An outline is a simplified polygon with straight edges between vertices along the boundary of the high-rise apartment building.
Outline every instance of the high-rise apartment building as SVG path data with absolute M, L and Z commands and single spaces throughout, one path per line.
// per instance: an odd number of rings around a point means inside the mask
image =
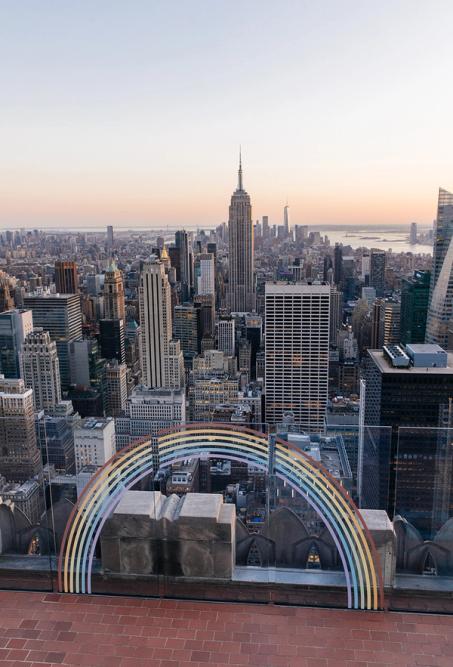
M 256 309 L 256 297 L 254 267 L 254 237 L 250 197 L 243 187 L 242 163 L 240 158 L 238 177 L 238 186 L 232 196 L 229 211 L 228 231 L 229 237 L 229 271 L 228 294 L 228 304 L 231 312 L 250 312 Z
M 7 481 L 23 482 L 41 473 L 42 469 L 41 456 L 38 448 L 35 427 L 33 397 L 33 389 L 26 389 L 23 379 L 6 379 L 0 375 L 0 475 L 4 476 Z
M 423 343 L 425 339 L 427 314 L 429 299 L 430 275 L 430 271 L 415 271 L 412 278 L 402 278 L 401 298 L 400 342 L 405 344 L 410 343 Z
M 294 417 L 294 422 L 306 430 L 317 431 L 324 428 L 328 389 L 330 290 L 330 286 L 322 285 L 267 283 L 265 289 L 265 384 L 266 420 L 273 424 L 285 421 L 283 417 L 289 413 Z
M 443 189 L 439 189 L 437 217 L 434 239 L 432 271 L 431 276 L 429 304 L 425 338 L 427 343 L 435 343 L 446 349 L 448 340 L 448 323 L 453 317 L 453 194 Z
M 37 327 L 35 330 L 28 334 L 24 341 L 20 355 L 21 376 L 24 381 L 26 387 L 33 390 L 34 407 L 36 411 L 51 409 L 61 401 L 61 389 L 58 354 L 55 341 L 51 340 L 49 332 Z
M 112 261 L 105 275 L 103 292 L 104 300 L 104 313 L 105 319 L 111 319 L 109 320 L 120 319 L 125 320 L 125 301 L 123 280 L 122 273 Z
M 73 261 L 65 261 L 59 260 L 55 262 L 55 284 L 57 293 L 62 294 L 76 294 L 78 291 L 78 281 L 77 264 Z
M 369 285 L 375 288 L 377 296 L 379 297 L 383 296 L 385 288 L 385 278 L 386 256 L 386 251 L 372 250 L 370 258 L 370 276 Z
M 82 338 L 82 320 L 80 304 L 80 298 L 78 294 L 53 294 L 46 292 L 26 295 L 24 299 L 24 308 L 32 309 L 34 326 L 49 331 L 52 340 L 56 342 L 59 360 L 61 384 L 62 389 L 67 389 L 71 382 L 71 376 L 69 356 L 69 343 Z
M 31 310 L 14 309 L 0 313 L 0 372 L 7 378 L 20 378 L 20 368 L 19 355 L 25 338 L 33 329 L 33 319 Z

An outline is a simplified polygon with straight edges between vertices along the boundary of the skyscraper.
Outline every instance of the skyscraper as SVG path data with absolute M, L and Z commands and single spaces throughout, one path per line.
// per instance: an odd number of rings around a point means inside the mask
M 174 367 L 174 363 L 169 363 L 168 356 L 182 355 L 181 350 L 170 349 L 170 342 L 172 338 L 172 323 L 171 290 L 163 263 L 152 257 L 149 262 L 144 264 L 140 279 L 139 298 L 140 322 L 141 326 L 140 355 L 143 384 L 151 388 L 165 388 L 174 383 L 173 379 L 168 377 L 169 369 Z
M 181 300 L 184 302 L 191 298 L 193 285 L 193 258 L 191 234 L 183 230 L 175 232 L 175 245 L 179 250 L 179 260 L 180 274 L 179 278 L 181 285 Z
M 125 320 L 125 304 L 123 280 L 121 271 L 116 266 L 114 262 L 112 262 L 105 274 L 103 293 L 104 297 L 104 311 L 105 319 L 121 319 Z
M 385 251 L 372 250 L 370 258 L 370 280 L 369 282 L 370 286 L 375 288 L 377 296 L 383 296 L 385 287 L 385 277 L 386 255 Z
M 200 352 L 201 348 L 202 327 L 201 318 L 201 310 L 198 306 L 192 305 L 180 305 L 175 307 L 174 312 L 173 330 L 175 339 L 179 340 L 184 357 L 184 361 L 189 368 L 191 367 L 193 358 Z
M 35 427 L 33 399 L 33 389 L 26 389 L 22 379 L 6 379 L 0 376 L 0 472 L 8 481 L 23 482 L 38 474 L 42 471 L 41 455 L 38 448 Z
M 401 301 L 401 317 L 400 326 L 401 328 L 400 341 L 405 344 L 410 343 L 423 343 L 425 339 L 427 312 L 429 299 L 430 271 L 415 271 L 412 278 L 402 278 Z
M 76 294 L 78 291 L 78 281 L 77 266 L 74 261 L 62 261 L 58 260 L 55 264 L 55 281 L 57 294 Z
M 51 409 L 61 401 L 61 390 L 58 355 L 55 341 L 51 340 L 49 332 L 37 327 L 35 330 L 28 334 L 24 341 L 20 355 L 21 376 L 24 381 L 26 387 L 33 390 L 34 407 L 36 411 Z
M 115 359 L 121 364 L 125 362 L 125 338 L 124 319 L 103 319 L 99 321 L 99 338 L 101 353 L 103 358 L 109 360 Z
M 426 329 L 426 343 L 435 343 L 445 348 L 447 344 L 448 334 L 448 322 L 453 316 L 453 194 L 443 189 L 439 189 L 438 206 L 433 254 L 433 259 L 430 288 L 429 304 Z
M 341 244 L 337 243 L 336 242 L 334 250 L 334 282 L 337 287 L 340 287 L 342 283 L 343 271 L 343 248 Z
M 113 246 L 114 238 L 113 230 L 113 226 L 109 225 L 107 227 L 107 245 L 110 250 Z
M 26 336 L 33 330 L 33 319 L 31 310 L 26 310 L 14 309 L 0 313 L 0 371 L 6 378 L 20 378 L 20 371 L 19 354 Z
M 285 415 L 289 413 L 294 417 L 294 422 L 306 430 L 316 431 L 324 429 L 324 423 L 328 392 L 329 336 L 330 285 L 322 285 L 266 283 L 265 292 L 265 356 L 266 420 L 272 424 L 282 422 Z
M 243 187 L 242 163 L 240 156 L 238 176 L 238 186 L 231 198 L 228 226 L 229 238 L 229 271 L 228 294 L 228 304 L 231 312 L 250 312 L 255 310 L 256 304 L 256 298 L 254 268 L 254 238 L 250 197 Z
M 217 349 L 223 352 L 228 356 L 234 356 L 235 352 L 235 320 L 232 318 L 221 318 L 217 324 Z
M 51 339 L 56 341 L 58 354 L 62 389 L 68 388 L 71 382 L 68 344 L 82 337 L 82 320 L 80 304 L 80 298 L 78 294 L 57 294 L 44 293 L 24 296 L 24 306 L 32 310 L 34 326 L 49 331 Z
M 127 393 L 127 366 L 124 364 L 119 364 L 116 359 L 106 365 L 105 371 L 106 375 L 105 380 L 105 403 L 106 415 L 113 417 L 119 416 L 126 407 Z
M 284 224 L 285 236 L 288 238 L 290 235 L 289 213 L 289 207 L 287 203 L 284 208 Z
M 208 253 L 198 255 L 199 269 L 199 274 L 197 284 L 197 295 L 215 295 L 215 272 L 214 255 Z

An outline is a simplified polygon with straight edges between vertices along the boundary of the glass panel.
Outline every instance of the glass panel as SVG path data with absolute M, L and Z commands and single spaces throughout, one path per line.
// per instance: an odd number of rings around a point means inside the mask
M 424 576 L 423 587 L 429 586 L 425 576 L 453 577 L 453 490 L 452 486 L 453 432 L 451 428 L 399 428 L 398 449 L 395 459 L 395 526 L 398 547 L 397 554 L 397 572 L 407 574 Z M 442 584 L 445 590 L 453 590 L 452 580 L 446 579 Z
M 33 412 L 32 400 L 29 394 L 14 393 L 4 399 L 3 412 L 9 412 L 9 416 L 0 417 L 0 587 L 4 589 L 42 590 L 53 591 L 53 574 L 57 540 L 53 526 L 52 510 L 50 501 L 47 470 L 43 468 Z

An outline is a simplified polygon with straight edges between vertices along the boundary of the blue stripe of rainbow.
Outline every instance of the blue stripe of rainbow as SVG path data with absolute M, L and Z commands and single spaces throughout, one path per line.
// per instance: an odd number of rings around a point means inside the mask
M 364 521 L 352 500 L 335 480 L 319 465 L 283 441 L 276 440 L 274 472 L 305 498 L 324 522 L 337 547 L 345 574 L 348 602 L 348 607 L 367 609 L 383 609 L 383 587 L 376 549 Z M 72 512 L 65 531 L 60 552 L 58 572 L 59 588 L 63 592 L 91 593 L 91 578 L 94 553 L 104 523 L 114 510 L 124 493 L 152 470 L 153 453 L 150 440 L 146 440 L 121 451 L 106 464 L 90 481 Z M 166 466 L 185 458 L 206 454 L 223 458 L 247 462 L 266 470 L 268 465 L 268 441 L 263 434 L 244 428 L 229 428 L 224 424 L 212 424 L 194 424 L 174 429 L 161 435 L 158 440 L 160 464 Z

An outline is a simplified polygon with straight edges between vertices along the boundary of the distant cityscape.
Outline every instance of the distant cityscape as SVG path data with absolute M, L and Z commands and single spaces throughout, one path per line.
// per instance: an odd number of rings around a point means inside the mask
M 362 508 L 385 510 L 392 517 L 402 514 L 429 540 L 452 515 L 453 493 L 447 431 L 452 427 L 453 351 L 453 194 L 440 189 L 436 223 L 428 229 L 409 222 L 406 229 L 368 230 L 355 226 L 345 231 L 292 224 L 290 205 L 282 207 L 282 221 L 252 218 L 252 197 L 246 190 L 246 175 L 240 157 L 236 186 L 229 201 L 228 220 L 211 229 L 137 230 L 6 230 L 0 233 L 0 497 L 11 509 L 19 532 L 18 510 L 27 518 L 30 541 L 14 548 L 20 553 L 43 553 L 43 538 L 39 529 L 51 508 L 75 501 L 89 480 L 116 453 L 148 437 L 154 443 L 163 430 L 193 422 L 222 424 L 280 437 L 324 465 Z M 246 463 L 192 459 L 161 469 L 157 446 L 153 445 L 153 473 L 144 488 L 179 495 L 195 491 L 222 493 L 225 503 L 235 503 L 237 515 L 251 533 L 265 531 L 263 517 L 269 509 L 264 475 Z M 291 497 L 292 509 L 319 534 L 320 526 L 305 504 L 278 481 L 278 502 Z M 263 563 L 255 544 L 245 562 Z

